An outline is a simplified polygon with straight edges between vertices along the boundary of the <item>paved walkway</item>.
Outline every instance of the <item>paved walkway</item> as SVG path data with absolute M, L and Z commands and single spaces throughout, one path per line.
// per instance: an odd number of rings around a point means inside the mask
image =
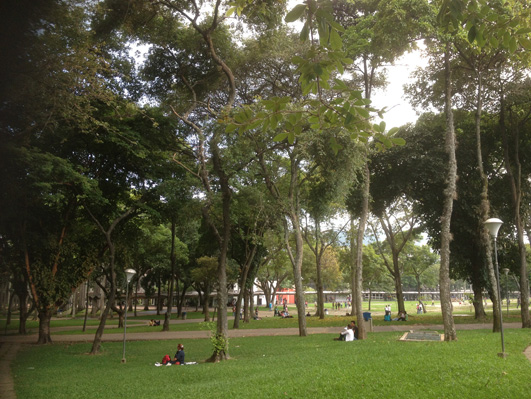
M 157 331 L 153 332 L 134 333 L 127 332 L 127 341 L 160 340 L 171 340 L 205 338 L 209 338 L 209 331 Z M 252 336 L 275 336 L 298 335 L 299 331 L 298 328 L 273 328 L 271 329 L 243 329 L 229 330 L 229 338 Z M 373 332 L 382 332 L 391 331 L 404 332 L 412 330 L 431 330 L 444 331 L 443 325 L 407 325 L 394 323 L 387 325 L 373 327 Z M 94 333 L 89 332 L 86 334 L 68 334 L 54 335 L 53 331 L 67 331 L 73 329 L 79 329 L 79 327 L 63 327 L 61 328 L 52 328 L 52 340 L 54 343 L 63 342 L 92 342 L 94 338 Z M 22 335 L 0 336 L 0 343 L 34 344 L 37 340 L 37 336 L 33 334 L 31 335 Z M 307 330 L 309 335 L 318 334 L 337 334 L 341 327 L 308 327 Z M 491 324 L 455 324 L 456 330 L 464 330 L 487 329 L 491 328 Z M 119 333 L 113 334 L 103 334 L 102 342 L 119 342 L 123 340 L 123 334 Z M 521 328 L 521 323 L 504 323 L 504 329 Z M 197 319 L 193 320 L 178 321 L 171 324 L 194 322 L 197 323 Z
M 3 399 L 16 399 L 16 395 L 14 389 L 14 382 L 10 370 L 10 364 L 14 359 L 18 350 L 19 350 L 20 344 L 16 343 L 0 343 L 0 397 Z

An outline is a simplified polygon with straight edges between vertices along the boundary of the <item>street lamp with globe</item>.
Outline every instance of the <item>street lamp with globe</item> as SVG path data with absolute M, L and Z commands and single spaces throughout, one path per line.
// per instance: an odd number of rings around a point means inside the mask
M 507 356 L 505 352 L 504 339 L 503 321 L 501 303 L 501 298 L 500 281 L 498 264 L 497 247 L 497 236 L 499 229 L 503 223 L 500 219 L 496 218 L 491 218 L 485 221 L 485 225 L 494 240 L 495 264 L 496 277 L 497 281 L 498 301 L 498 307 L 500 319 L 501 342 L 502 346 L 502 352 L 497 355 L 503 358 Z

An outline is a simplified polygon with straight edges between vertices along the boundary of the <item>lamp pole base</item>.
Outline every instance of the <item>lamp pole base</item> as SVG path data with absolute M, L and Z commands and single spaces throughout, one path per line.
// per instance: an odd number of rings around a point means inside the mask
M 504 352 L 501 352 L 497 354 L 499 356 L 497 357 L 503 358 L 507 358 L 508 354 Z M 124 358 L 123 361 L 125 360 Z
M 126 363 L 126 359 L 124 358 L 122 358 L 121 361 L 121 363 L 124 363 L 122 364 Z M 498 355 L 500 355 L 499 353 Z

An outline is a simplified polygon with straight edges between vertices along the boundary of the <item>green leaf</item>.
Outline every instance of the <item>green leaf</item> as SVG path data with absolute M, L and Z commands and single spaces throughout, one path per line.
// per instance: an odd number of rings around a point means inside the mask
M 517 35 L 531 33 L 531 28 L 527 27 L 528 28 L 523 28 L 519 29 L 516 33 Z
M 277 135 L 273 138 L 273 141 L 278 142 L 280 142 L 286 139 L 288 135 L 288 133 L 286 132 L 284 132 Z
M 356 110 L 359 115 L 363 117 L 368 119 L 370 116 L 369 111 L 363 107 L 357 107 Z
M 518 46 L 517 42 L 515 37 L 512 37 L 509 42 L 509 51 L 512 53 L 514 53 L 516 50 Z
M 305 23 L 302 28 L 300 34 L 300 40 L 305 41 L 307 41 L 309 38 L 309 28 L 308 23 Z
M 476 26 L 474 24 L 470 29 L 468 33 L 468 39 L 469 43 L 473 43 L 476 38 L 477 32 Z
M 252 130 L 256 128 L 262 124 L 262 122 L 261 120 L 257 120 L 253 122 L 246 127 L 246 130 Z
M 286 23 L 290 23 L 295 21 L 301 18 L 304 13 L 306 9 L 306 5 L 302 4 L 298 4 L 286 15 L 285 20 Z
M 406 143 L 405 139 L 401 138 L 392 138 L 391 140 L 394 145 L 402 146 L 406 144 Z
M 388 134 L 389 136 L 393 136 L 395 134 L 399 131 L 399 128 L 397 127 L 393 127 L 393 128 L 389 130 Z
M 526 38 L 521 37 L 520 39 L 519 37 L 519 42 L 521 46 L 527 50 L 531 50 L 531 40 Z
M 499 42 L 497 38 L 493 36 L 491 36 L 489 40 L 490 44 L 490 46 L 494 48 L 498 48 L 499 46 Z
M 335 84 L 333 88 L 335 90 L 341 91 L 348 90 L 348 87 L 344 81 L 336 78 L 337 79 L 334 79 Z
M 292 131 L 288 133 L 287 138 L 289 143 L 292 144 L 294 143 L 295 137 L 295 133 Z
M 330 44 L 332 49 L 334 50 L 338 50 L 342 48 L 342 40 L 340 36 L 336 30 L 332 30 L 330 34 Z
M 332 137 L 329 142 L 332 149 L 335 155 L 337 155 L 340 149 L 341 151 L 342 147 L 339 143 L 338 144 L 335 137 Z
M 230 17 L 236 10 L 236 7 L 232 7 L 228 9 L 226 13 L 226 17 Z
M 345 118 L 344 122 L 344 126 L 347 127 L 353 122 L 355 118 L 353 114 L 349 112 L 348 112 Z
M 228 124 L 225 128 L 225 132 L 228 133 L 229 133 L 233 132 L 239 128 L 239 126 L 235 124 Z

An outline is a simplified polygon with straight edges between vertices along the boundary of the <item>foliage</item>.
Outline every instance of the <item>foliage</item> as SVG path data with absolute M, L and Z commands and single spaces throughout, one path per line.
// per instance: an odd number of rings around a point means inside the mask
M 213 347 L 214 354 L 219 355 L 217 354 L 224 353 L 228 353 L 229 345 L 229 341 L 227 337 L 217 332 L 217 326 L 215 322 L 200 322 L 200 328 L 209 330 L 210 334 L 210 341 Z
M 397 129 L 385 133 L 385 122 L 372 125 L 370 112 L 374 110 L 369 107 L 370 100 L 364 99 L 361 91 L 350 88 L 339 76 L 344 73 L 344 65 L 351 63 L 342 50 L 343 46 L 340 33 L 344 31 L 343 27 L 333 20 L 331 3 L 327 1 L 311 1 L 296 6 L 285 16 L 286 23 L 302 20 L 303 24 L 300 34 L 300 39 L 309 43 L 306 53 L 293 57 L 292 61 L 297 67 L 296 71 L 304 98 L 299 101 L 294 101 L 289 97 L 273 97 L 259 100 L 249 105 L 244 105 L 234 114 L 232 119 L 224 118 L 227 133 L 237 131 L 241 134 L 247 131 L 259 128 L 263 130 L 280 128 L 281 132 L 275 136 L 274 141 L 286 140 L 291 144 L 295 143 L 295 138 L 304 131 L 302 121 L 308 121 L 310 129 L 321 131 L 340 128 L 347 130 L 352 139 L 366 141 L 373 134 L 377 139 L 377 145 L 383 148 L 398 144 L 403 144 L 403 140 L 393 137 Z M 333 136 L 329 143 L 336 153 L 341 147 Z M 335 94 L 331 99 L 324 95 L 324 90 L 330 90 Z

